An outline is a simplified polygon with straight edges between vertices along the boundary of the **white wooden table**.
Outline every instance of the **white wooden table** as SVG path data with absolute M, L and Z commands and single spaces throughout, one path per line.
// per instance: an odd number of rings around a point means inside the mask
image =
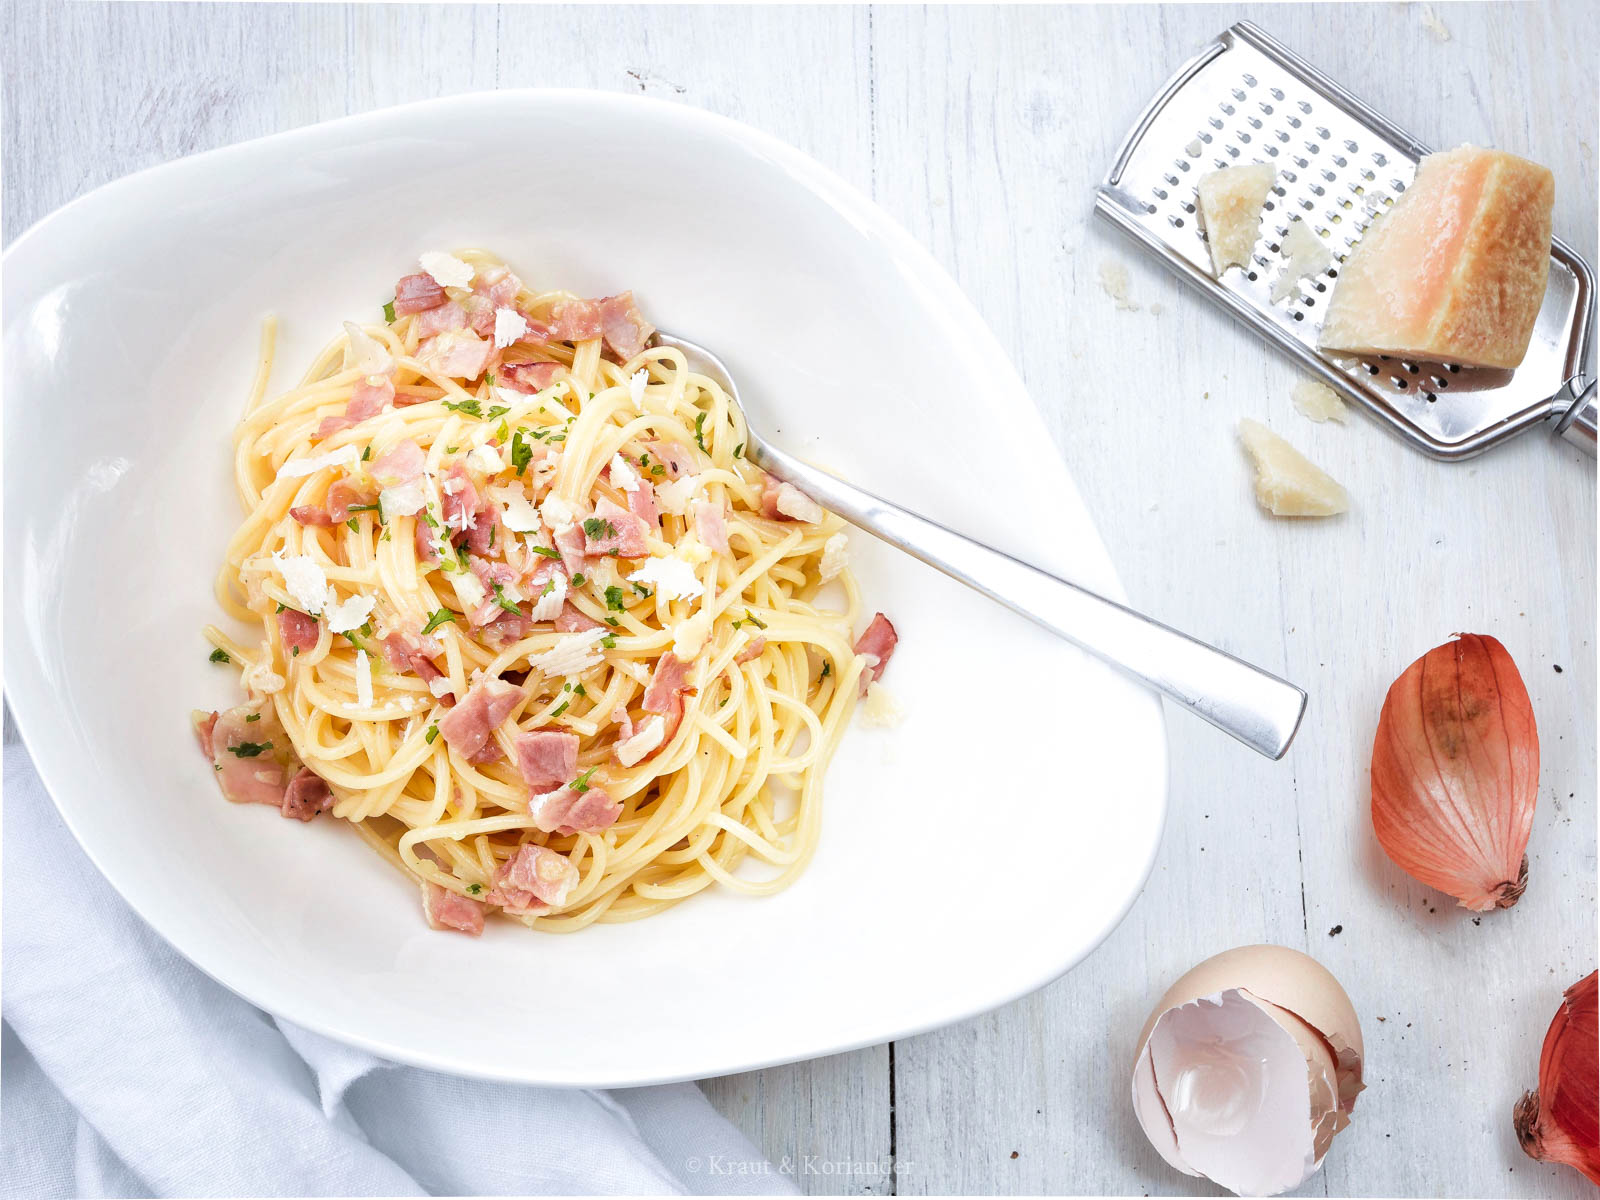
M 710 1098 L 776 1159 L 816 1156 L 796 1180 L 808 1191 L 1182 1193 L 1195 1189 L 1149 1149 L 1129 1109 L 1127 1078 L 1134 1037 L 1157 994 L 1192 962 L 1232 945 L 1267 940 L 1311 951 L 1343 980 L 1364 1022 L 1369 1089 L 1307 1194 L 1580 1196 L 1591 1193 L 1574 1172 L 1535 1165 L 1516 1148 L 1509 1108 L 1536 1076 L 1539 1044 L 1563 988 L 1596 966 L 1595 475 L 1593 464 L 1537 432 L 1474 463 L 1444 466 L 1421 458 L 1358 417 L 1350 427 L 1309 425 L 1289 406 L 1295 371 L 1090 220 L 1091 190 L 1132 119 L 1170 70 L 1232 21 L 1249 16 L 1432 145 L 1472 141 L 1527 154 L 1556 170 L 1556 231 L 1596 261 L 1593 22 L 1580 5 L 1421 6 L 937 9 L 108 6 L 15 0 L 4 45 L 6 237 L 98 183 L 166 159 L 329 117 L 461 90 L 542 83 L 641 91 L 728 114 L 788 139 L 869 192 L 944 262 L 981 309 L 1031 385 L 1138 605 L 1306 685 L 1313 697 L 1305 728 L 1284 764 L 1266 764 L 1195 722 L 1172 716 L 1171 822 L 1152 880 L 1124 924 L 1079 969 L 1035 995 L 955 1028 L 834 1058 L 705 1083 Z M 1525 900 L 1476 922 L 1393 869 L 1370 835 L 1365 774 L 1375 719 L 1386 685 L 1413 658 L 1458 629 L 1495 633 L 1521 663 L 1542 729 L 1543 776 Z M 1244 414 L 1268 420 L 1349 485 L 1355 511 L 1331 523 L 1276 523 L 1255 510 L 1232 426 Z M 1127 262 L 1138 312 L 1118 311 L 1097 282 L 1104 259 Z

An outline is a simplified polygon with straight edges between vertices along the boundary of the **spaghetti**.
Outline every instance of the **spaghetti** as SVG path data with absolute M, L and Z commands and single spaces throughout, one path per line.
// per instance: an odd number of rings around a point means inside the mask
M 296 388 L 267 399 L 275 329 L 268 319 L 253 391 L 234 439 L 234 474 L 245 519 L 228 545 L 215 590 L 222 609 L 260 635 L 241 640 L 208 626 L 215 659 L 237 665 L 249 701 L 225 713 L 196 714 L 198 733 L 229 799 L 277 804 L 288 817 L 330 811 L 419 884 L 430 924 L 476 934 L 493 911 L 551 932 L 647 916 L 715 884 L 748 894 L 772 894 L 799 876 L 817 846 L 823 775 L 858 702 L 893 650 L 894 630 L 880 614 L 858 644 L 852 634 L 862 610 L 839 519 L 745 460 L 743 416 L 714 381 L 693 371 L 677 348 L 656 346 L 629 293 L 592 302 L 561 292 L 533 292 L 489 254 L 424 255 L 424 271 L 401 280 L 383 323 L 352 325 L 323 349 Z

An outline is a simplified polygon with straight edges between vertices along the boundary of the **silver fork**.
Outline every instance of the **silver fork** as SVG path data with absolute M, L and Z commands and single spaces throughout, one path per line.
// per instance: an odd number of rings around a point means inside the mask
M 1297 686 L 1130 609 L 919 516 L 803 462 L 769 443 L 747 420 L 746 458 L 778 480 L 791 483 L 830 511 L 1112 665 L 1269 758 L 1281 759 L 1297 732 L 1308 698 Z M 743 406 L 730 371 L 714 353 L 684 338 L 658 332 L 659 343 L 680 349 L 692 368 L 716 381 L 743 413 Z

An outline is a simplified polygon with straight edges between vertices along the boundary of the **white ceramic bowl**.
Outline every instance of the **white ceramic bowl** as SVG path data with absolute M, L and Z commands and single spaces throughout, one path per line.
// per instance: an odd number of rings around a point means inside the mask
M 188 709 L 228 703 L 232 674 L 209 665 L 198 627 L 214 617 L 210 579 L 236 519 L 227 442 L 250 380 L 261 316 L 275 310 L 283 322 L 275 387 L 287 386 L 344 317 L 372 318 L 424 249 L 492 247 L 531 280 L 596 295 L 632 286 L 652 319 L 723 354 L 757 418 L 784 444 L 870 488 L 1114 596 L 1121 591 L 1104 549 L 1021 383 L 977 313 L 932 259 L 870 202 L 806 156 L 750 128 L 685 107 L 597 92 L 529 91 L 466 95 L 334 121 L 164 165 L 108 185 L 62 209 L 20 238 L 4 259 L 7 688 L 25 738 L 65 820 L 101 871 L 152 926 L 211 976 L 278 1015 L 394 1059 L 466 1074 L 559 1085 L 625 1085 L 730 1072 L 870 1044 L 965 1018 L 1037 988 L 1083 958 L 1126 912 L 1150 868 L 1165 813 L 1165 743 L 1158 701 L 1073 649 L 862 534 L 852 535 L 864 593 L 896 621 L 902 640 L 887 681 L 907 712 L 897 729 L 853 729 L 829 772 L 821 848 L 801 882 L 770 900 L 707 894 L 647 921 L 552 937 L 495 921 L 480 941 L 427 930 L 414 889 L 337 821 L 302 824 L 223 802 L 189 732 Z

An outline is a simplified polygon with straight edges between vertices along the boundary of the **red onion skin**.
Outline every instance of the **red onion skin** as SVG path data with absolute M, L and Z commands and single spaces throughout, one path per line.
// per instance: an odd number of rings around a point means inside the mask
M 1380 716 L 1371 762 L 1372 824 L 1386 855 L 1415 879 L 1455 897 L 1463 907 L 1480 912 L 1515 904 L 1526 884 L 1526 850 L 1538 794 L 1539 750 L 1536 724 L 1526 688 L 1509 653 L 1494 637 L 1466 633 L 1418 658 L 1390 687 Z
M 1596 1036 L 1600 1018 L 1600 973 L 1594 972 L 1567 990 L 1547 1033 L 1541 1055 L 1538 1092 L 1526 1092 L 1513 1109 L 1514 1128 L 1525 1152 L 1535 1160 L 1562 1163 L 1573 1167 L 1600 1185 L 1600 1036 Z

